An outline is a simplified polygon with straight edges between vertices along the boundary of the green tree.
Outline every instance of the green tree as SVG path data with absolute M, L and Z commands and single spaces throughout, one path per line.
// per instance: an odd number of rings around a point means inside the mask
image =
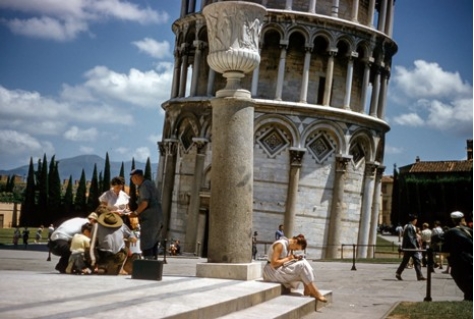
M 130 198 L 129 201 L 129 207 L 132 211 L 136 210 L 138 206 L 137 203 L 137 201 L 136 186 L 134 185 L 130 177 L 129 184 L 130 182 L 129 193 Z M 131 171 L 135 169 L 135 163 L 134 158 L 132 158 Z
M 76 195 L 74 201 L 74 206 L 75 212 L 79 213 L 84 216 L 85 216 L 87 211 L 86 192 L 87 192 L 86 185 L 86 179 L 84 169 L 82 169 L 82 171 L 79 183 L 76 191 Z
M 33 160 L 34 159 L 30 158 L 29 168 L 28 171 L 27 182 L 25 191 L 24 200 L 21 206 L 20 224 L 22 227 L 32 225 L 34 218 L 33 214 L 34 214 L 36 207 L 35 202 L 36 204 L 35 183 L 35 173 L 33 164 Z
M 61 182 L 59 174 L 58 166 L 58 162 L 55 160 L 55 156 L 52 156 L 50 164 L 50 169 L 48 179 L 49 177 L 49 196 L 48 201 L 49 199 L 48 206 L 49 220 L 46 220 L 44 224 L 48 225 L 59 219 L 61 210 Z
M 110 164 L 108 152 L 107 151 L 106 155 L 103 180 L 102 192 L 105 192 L 109 190 L 110 188 L 111 175 L 110 172 Z
M 146 163 L 144 175 L 145 179 L 152 180 L 152 172 L 150 159 L 148 156 Z
M 89 193 L 87 201 L 87 205 L 88 211 L 89 212 L 95 211 L 99 204 L 99 199 L 98 199 L 101 194 L 99 191 L 99 187 L 97 173 L 97 168 L 96 164 L 94 164 L 94 168 L 90 186 L 89 189 Z
M 43 160 L 41 168 L 40 175 L 39 173 L 40 178 L 37 184 L 38 184 L 39 197 L 38 198 L 38 206 L 33 226 L 39 225 L 43 223 L 45 218 L 47 219 L 48 209 L 49 186 L 48 171 L 48 167 L 46 154 L 44 154 Z
M 119 175 L 120 177 L 125 178 L 124 167 L 124 162 L 122 161 L 120 170 Z
M 63 207 L 63 214 L 67 216 L 72 213 L 74 209 L 73 202 L 73 184 L 72 175 L 70 175 L 69 179 L 64 196 L 62 205 Z

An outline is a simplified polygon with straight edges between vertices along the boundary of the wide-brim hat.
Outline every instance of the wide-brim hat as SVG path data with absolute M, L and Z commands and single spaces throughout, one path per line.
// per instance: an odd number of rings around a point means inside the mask
M 465 216 L 464 215 L 463 213 L 459 211 L 454 211 L 456 212 L 452 212 L 450 215 L 451 218 L 454 219 L 461 219 Z
M 98 215 L 94 212 L 93 212 L 89 214 L 87 218 L 90 219 L 98 220 L 96 219 L 98 219 Z
M 98 223 L 105 227 L 112 228 L 117 228 L 122 226 L 123 222 L 122 218 L 118 215 L 112 212 L 108 212 L 100 215 L 98 219 Z

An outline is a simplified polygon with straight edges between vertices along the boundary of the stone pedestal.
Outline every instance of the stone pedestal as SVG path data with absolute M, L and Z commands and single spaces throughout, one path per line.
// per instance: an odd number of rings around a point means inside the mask
M 254 280 L 262 278 L 262 264 L 258 262 L 254 262 L 252 263 L 237 264 L 229 263 L 200 263 L 196 265 L 196 277 L 217 278 L 223 279 L 242 280 Z

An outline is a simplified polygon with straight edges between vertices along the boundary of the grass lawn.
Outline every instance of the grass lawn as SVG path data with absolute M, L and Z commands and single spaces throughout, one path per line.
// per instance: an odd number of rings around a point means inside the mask
M 464 319 L 473 318 L 473 305 L 472 301 L 442 301 L 438 302 L 401 302 L 396 307 L 385 319 L 438 319 L 436 318 L 445 319 Z
M 7 244 L 9 245 L 13 244 L 13 234 L 15 229 L 13 228 L 0 228 L 0 245 L 3 245 Z M 29 232 L 29 238 L 28 242 L 30 243 L 34 243 L 36 234 L 36 231 L 38 227 L 28 227 Z M 44 228 L 42 234 L 42 238 L 39 242 L 45 243 L 47 242 L 48 232 L 48 228 Z M 19 244 L 22 244 L 22 240 L 20 237 L 19 242 Z M 22 232 L 24 228 L 22 226 L 20 229 L 21 233 Z

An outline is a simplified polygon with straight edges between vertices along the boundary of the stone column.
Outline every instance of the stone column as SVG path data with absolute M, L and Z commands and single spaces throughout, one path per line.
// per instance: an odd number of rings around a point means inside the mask
M 292 0 L 286 0 L 286 3 L 285 10 L 292 10 Z
M 284 218 L 284 227 L 286 236 L 291 237 L 296 235 L 294 227 L 295 222 L 296 210 L 296 205 L 298 196 L 298 190 L 300 170 L 302 165 L 302 160 L 306 150 L 305 148 L 290 148 L 290 172 L 288 189 L 287 196 L 286 208 Z
M 163 187 L 164 170 L 166 157 L 164 142 L 158 142 L 158 148 L 160 156 L 159 161 L 156 179 L 156 186 L 159 193 L 159 199 L 161 203 L 162 201 Z
M 180 97 L 184 97 L 186 93 L 186 87 L 188 67 L 188 48 L 186 43 L 183 43 L 181 47 L 181 55 L 182 59 L 181 66 L 181 70 L 180 83 L 178 96 Z
M 325 106 L 329 106 L 331 95 L 333 77 L 334 69 L 334 58 L 337 53 L 337 48 L 333 48 L 328 52 L 329 54 L 328 63 L 326 73 L 325 90 L 324 88 L 323 105 Z
M 204 151 L 207 144 L 208 140 L 204 138 L 193 138 L 193 142 L 196 146 L 197 151 L 196 156 L 194 172 L 194 177 L 191 192 L 190 204 L 188 209 L 188 213 L 186 225 L 186 235 L 184 247 L 184 253 L 197 253 L 196 249 L 199 214 L 200 202 L 200 192 L 205 158 L 206 156 Z
M 192 43 L 195 47 L 195 51 L 193 67 L 191 86 L 190 95 L 191 97 L 196 96 L 197 91 L 197 87 L 199 75 L 199 70 L 201 62 L 202 53 L 202 49 L 204 45 L 204 43 L 205 42 L 196 40 Z
M 259 73 L 259 66 L 257 66 L 254 70 L 252 75 L 251 92 L 251 96 L 255 97 L 257 94 L 258 87 Z M 259 50 L 259 55 L 261 52 L 261 50 Z
M 385 170 L 385 166 L 378 166 L 376 172 L 374 190 L 372 204 L 370 224 L 369 239 L 369 245 L 376 245 L 377 231 L 378 225 L 378 221 L 380 209 L 381 182 L 384 170 Z M 374 246 L 368 246 L 368 258 L 375 258 L 375 251 Z
M 385 27 L 387 11 L 387 0 L 383 1 L 381 1 L 381 3 L 379 11 L 378 21 L 378 25 L 377 29 L 382 32 L 386 31 L 385 30 Z
M 164 221 L 164 228 L 162 234 L 163 234 L 162 238 L 167 239 L 169 229 L 171 213 L 172 201 L 173 192 L 175 179 L 176 161 L 178 145 L 178 141 L 176 138 L 164 139 L 164 146 L 166 154 L 165 167 L 165 172 L 162 196 L 162 206 Z
M 332 3 L 331 12 L 331 16 L 334 17 L 338 17 L 339 7 L 339 0 L 333 0 Z
M 385 110 L 387 95 L 388 85 L 389 73 L 385 68 L 382 72 L 381 77 L 381 82 L 377 112 L 377 116 L 378 118 L 383 120 L 384 118 Z
M 310 64 L 311 56 L 311 52 L 312 48 L 310 47 L 306 47 L 305 50 L 306 51 L 304 63 L 303 76 L 301 89 L 300 96 L 300 102 L 303 103 L 307 103 L 307 95 L 309 79 Z
M 342 221 L 343 214 L 346 207 L 344 201 L 344 184 L 347 165 L 353 157 L 349 155 L 336 155 L 335 166 L 335 176 L 333 190 L 333 195 L 329 219 L 328 236 L 326 247 L 326 251 L 325 258 L 339 258 L 338 249 L 341 245 Z
M 286 58 L 286 51 L 288 43 L 288 41 L 280 41 L 280 45 L 281 49 L 279 64 L 278 71 L 276 89 L 275 100 L 281 101 L 282 99 L 282 93 L 284 77 L 285 72 Z
M 392 37 L 393 33 L 393 27 L 394 11 L 395 7 L 394 6 L 394 0 L 388 0 L 387 21 L 386 19 L 385 33 L 390 37 Z
M 358 14 L 359 0 L 353 0 L 352 7 L 352 21 L 354 22 L 358 22 Z
M 374 27 L 374 22 L 375 6 L 376 0 L 370 0 L 369 3 L 368 20 L 368 27 Z
M 180 75 L 181 61 L 179 50 L 175 50 L 174 55 L 174 70 L 172 86 L 171 94 L 171 98 L 176 98 L 178 95 L 179 91 L 178 91 L 180 79 Z
M 189 0 L 189 12 L 191 13 L 195 13 L 196 1 L 197 0 Z
M 380 77 L 381 70 L 379 65 L 375 65 L 375 73 L 376 73 L 373 80 L 373 86 L 372 90 L 370 106 L 369 115 L 372 116 L 376 117 L 377 115 L 377 106 L 379 97 Z
M 315 0 L 310 0 L 309 9 L 309 13 L 316 13 L 316 5 L 317 1 Z
M 257 67 L 260 61 L 258 46 L 261 28 L 266 11 L 265 7 L 252 3 L 236 1 L 215 2 L 205 7 L 203 13 L 206 19 L 209 43 L 209 53 L 207 60 L 211 68 L 220 73 L 227 79 L 226 87 L 216 93 L 216 98 L 211 100 L 212 110 L 212 158 L 208 258 L 208 263 L 197 264 L 196 272 L 198 277 L 212 277 L 234 279 L 252 280 L 261 277 L 261 263 L 252 263 L 251 256 L 252 218 L 253 212 L 253 187 L 254 105 L 249 92 L 241 88 L 240 79 Z
M 181 7 L 180 18 L 182 18 L 187 14 L 188 8 L 188 0 L 182 0 L 181 3 L 182 1 Z
M 344 109 L 349 110 L 351 109 L 350 105 L 351 99 L 351 95 L 353 76 L 353 66 L 354 62 L 353 59 L 358 57 L 358 53 L 356 52 L 351 52 L 350 56 L 348 58 L 347 70 L 346 79 L 345 93 L 344 102 Z
M 361 106 L 360 113 L 364 113 L 365 111 L 365 107 L 367 99 L 367 91 L 369 83 L 370 77 L 370 71 L 371 65 L 373 61 L 373 58 L 369 58 L 364 60 L 364 71 L 362 87 L 361 98 Z
M 208 75 L 207 92 L 207 96 L 212 96 L 213 94 L 214 89 L 215 75 L 215 71 L 210 68 L 209 71 Z
M 371 212 L 373 196 L 374 186 L 374 174 L 379 164 L 378 162 L 373 162 L 369 163 L 366 163 L 364 175 L 362 202 L 360 221 L 358 239 L 357 258 L 367 258 L 367 253 L 369 241 L 369 235 Z

